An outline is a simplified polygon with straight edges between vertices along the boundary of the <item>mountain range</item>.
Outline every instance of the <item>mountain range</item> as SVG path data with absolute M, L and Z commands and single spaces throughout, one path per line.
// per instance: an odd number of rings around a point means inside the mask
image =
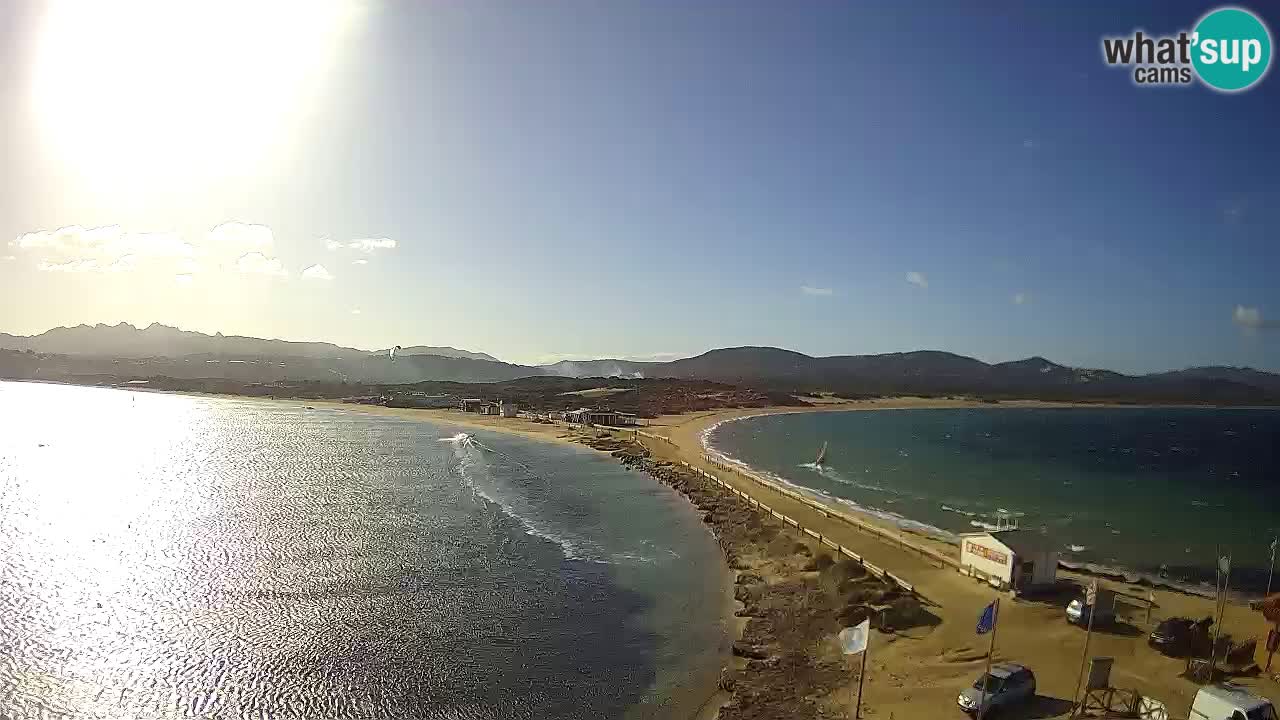
M 320 342 L 298 342 L 186 331 L 158 324 L 141 329 L 125 324 L 58 328 L 30 337 L 0 334 L 0 367 L 0 376 L 47 378 L 104 375 L 120 378 L 223 378 L 240 382 L 325 381 L 400 384 L 429 381 L 496 382 L 531 376 L 657 378 L 708 380 L 763 389 L 802 392 L 828 391 L 847 396 L 901 394 L 956 394 L 1053 399 L 1106 399 L 1145 402 L 1205 402 L 1229 404 L 1280 403 L 1280 375 L 1248 368 L 1203 367 L 1143 375 L 1127 375 L 1107 370 L 1071 368 L 1040 357 L 993 364 L 948 352 L 936 351 L 818 357 L 772 347 L 724 348 L 669 362 L 646 362 L 611 359 L 560 362 L 543 366 L 509 364 L 486 354 L 435 346 L 400 347 L 393 356 L 388 350 L 369 351 Z
M 388 355 L 390 348 L 372 351 L 340 346 L 325 342 L 300 342 L 239 336 L 209 335 L 154 323 L 141 330 L 126 322 L 113 325 L 80 325 L 73 327 L 58 327 L 34 336 L 18 336 L 0 333 L 0 349 L 74 355 L 96 355 L 122 358 L 177 357 L 200 354 L 249 355 L 341 359 L 362 358 L 377 354 Z M 413 346 L 397 350 L 400 355 L 429 355 L 499 362 L 494 356 L 449 347 Z

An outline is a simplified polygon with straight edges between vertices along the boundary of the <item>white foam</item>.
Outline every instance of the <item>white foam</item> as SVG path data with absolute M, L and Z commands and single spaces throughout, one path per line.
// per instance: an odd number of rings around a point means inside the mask
M 503 495 L 492 479 L 486 464 L 478 451 L 487 449 L 466 432 L 441 440 L 452 443 L 459 462 L 458 469 L 463 482 L 473 494 L 519 523 L 526 534 L 546 540 L 559 546 L 566 559 L 594 562 L 607 562 L 590 552 L 585 542 L 559 532 L 519 511 L 510 500 Z

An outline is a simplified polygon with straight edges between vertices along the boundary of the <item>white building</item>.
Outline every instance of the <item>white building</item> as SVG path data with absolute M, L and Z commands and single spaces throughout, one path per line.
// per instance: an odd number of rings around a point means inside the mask
M 513 418 L 517 416 L 518 410 L 517 405 L 513 402 L 503 400 L 498 403 L 500 415 L 505 418 Z
M 1037 587 L 1050 586 L 1055 583 L 1058 563 L 1058 552 L 1052 549 L 1042 536 L 1027 530 L 1011 529 L 961 535 L 961 566 L 963 571 L 1001 589 L 1010 589 L 1020 593 Z

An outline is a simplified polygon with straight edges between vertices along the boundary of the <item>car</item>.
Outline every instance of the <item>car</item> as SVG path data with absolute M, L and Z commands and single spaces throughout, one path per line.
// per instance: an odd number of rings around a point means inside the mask
M 1108 590 L 1099 589 L 1096 593 L 1096 615 L 1094 606 L 1086 604 L 1088 599 L 1083 595 L 1071 601 L 1066 608 L 1066 617 L 1069 623 L 1084 626 L 1090 624 L 1091 616 L 1094 623 L 1099 626 L 1104 626 L 1115 621 L 1115 592 Z
M 1207 655 L 1210 642 L 1210 626 L 1214 623 L 1210 617 L 1197 622 L 1185 617 L 1174 617 L 1162 620 L 1150 634 L 1148 640 L 1149 646 L 1167 656 L 1174 657 L 1183 657 L 1188 655 L 1199 656 Z
M 1199 688 L 1189 713 L 1191 720 L 1277 720 L 1275 707 L 1268 699 L 1252 694 L 1245 688 L 1229 683 L 1220 683 Z
M 962 710 L 972 716 L 987 718 L 1000 711 L 1030 702 L 1036 697 L 1036 679 L 1034 673 L 1027 667 L 1014 663 L 1000 663 L 992 666 L 987 674 L 978 677 L 971 687 L 960 693 L 956 702 Z M 986 693 L 985 704 L 983 700 L 984 679 Z

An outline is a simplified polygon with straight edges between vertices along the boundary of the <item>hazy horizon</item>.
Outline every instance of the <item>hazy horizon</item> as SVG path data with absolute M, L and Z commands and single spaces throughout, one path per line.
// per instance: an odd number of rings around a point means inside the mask
M 553 353 L 540 355 L 531 361 L 513 360 L 479 348 L 462 347 L 434 342 L 407 342 L 398 344 L 405 348 L 420 347 L 432 347 L 445 348 L 489 355 L 499 362 L 527 366 L 546 366 L 561 362 L 586 362 L 596 360 L 642 362 L 666 362 L 699 356 L 709 351 L 747 347 L 762 348 L 773 348 L 798 352 L 815 357 L 830 357 L 806 352 L 796 348 L 755 344 L 734 346 L 711 347 L 686 355 L 660 353 L 644 356 L 567 356 Z M 366 347 L 346 344 L 327 339 L 288 337 L 271 337 L 247 335 L 243 333 L 218 331 L 207 332 L 197 331 L 210 336 L 246 337 L 260 340 L 299 343 L 326 343 L 349 349 L 372 352 L 384 351 L 394 346 Z M 190 329 L 166 325 L 157 321 L 139 326 L 125 321 L 118 321 L 113 323 L 81 323 L 71 326 L 56 326 L 40 333 L 28 334 L 11 333 L 0 328 L 0 336 L 5 334 L 28 338 L 53 330 L 80 327 L 113 327 L 126 324 L 136 330 L 145 330 L 153 324 L 184 332 L 194 332 Z M 1025 356 L 1002 358 L 989 358 L 970 355 L 966 356 L 991 364 L 1019 361 L 1039 357 L 1063 366 L 1076 367 L 1040 353 Z M 1153 369 L 1141 372 L 1129 372 L 1107 367 L 1091 367 L 1083 369 L 1111 370 L 1132 375 L 1166 372 L 1205 366 L 1182 366 Z M 892 350 L 881 353 L 836 353 L 833 355 L 873 355 L 925 351 L 952 352 L 941 348 L 913 348 L 905 350 Z M 1248 366 L 1229 366 L 1248 369 L 1267 370 Z M 1214 366 L 1224 366 L 1219 362 Z
M 53 327 L 124 321 L 267 338 L 318 338 L 348 347 L 451 346 L 525 364 L 589 358 L 672 359 L 726 346 L 776 346 L 818 356 L 938 349 L 993 362 L 1040 355 L 1066 365 L 1138 373 L 1212 364 L 1280 370 L 1280 244 L 1280 141 L 1272 126 L 1280 106 L 1280 81 L 1269 76 L 1247 92 L 1227 95 L 1201 87 L 1144 89 L 1101 61 L 1100 38 L 1143 28 L 1154 34 L 1185 30 L 1212 2 L 1081 6 L 1012 5 L 989 17 L 949 3 L 824 5 L 641 3 L 395 3 L 366 0 L 188 3 L 129 0 L 109 5 L 19 1 L 0 10 L 0 330 L 29 336 Z

